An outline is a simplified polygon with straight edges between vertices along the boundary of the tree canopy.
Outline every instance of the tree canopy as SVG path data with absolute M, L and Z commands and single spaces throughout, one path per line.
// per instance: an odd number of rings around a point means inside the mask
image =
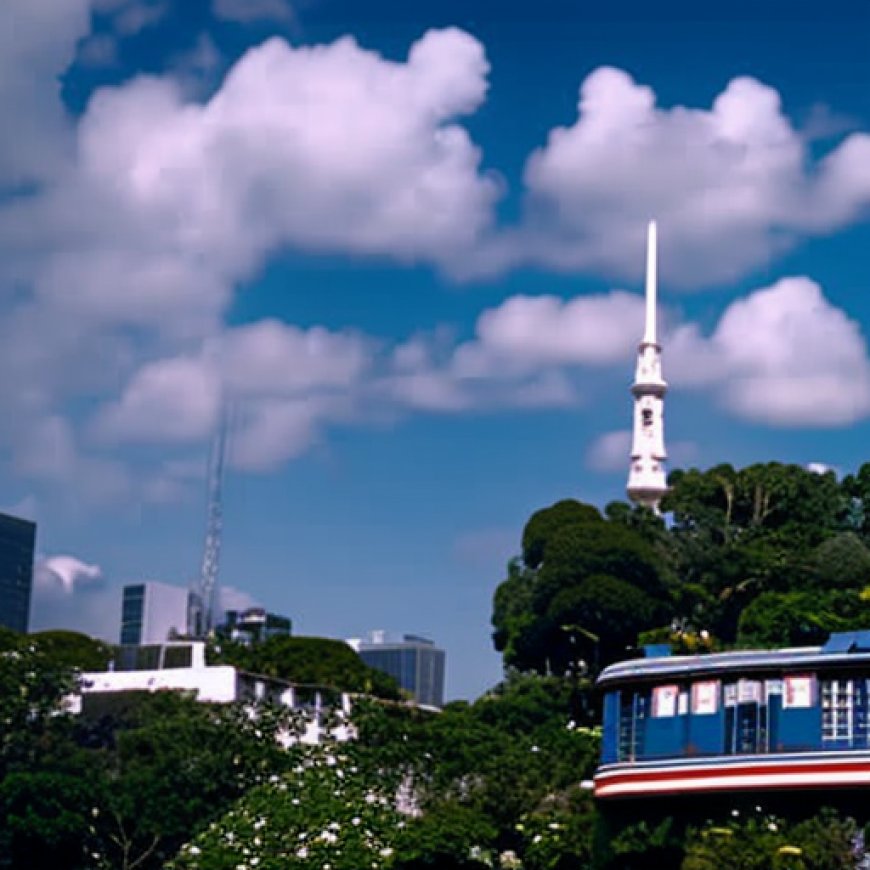
M 209 650 L 209 661 L 230 664 L 253 673 L 280 678 L 298 684 L 330 687 L 342 691 L 365 693 L 397 701 L 402 695 L 394 679 L 382 672 L 367 666 L 353 649 L 342 641 L 317 637 L 275 636 L 260 643 L 244 644 L 222 640 Z
M 839 481 L 833 472 L 818 473 L 799 466 L 772 462 L 739 469 L 724 464 L 705 470 L 674 470 L 669 477 L 669 491 L 661 506 L 669 520 L 668 525 L 650 511 L 620 502 L 609 503 L 603 515 L 595 506 L 565 499 L 532 514 L 523 532 L 519 557 L 510 563 L 506 579 L 496 588 L 493 603 L 493 641 L 507 666 L 540 673 L 564 673 L 576 666 L 578 657 L 589 670 L 633 654 L 641 637 L 673 637 L 678 646 L 709 649 L 725 645 L 769 645 L 816 642 L 832 631 L 870 626 L 870 611 L 864 601 L 870 593 L 870 463 Z M 696 640 L 682 644 L 680 636 Z

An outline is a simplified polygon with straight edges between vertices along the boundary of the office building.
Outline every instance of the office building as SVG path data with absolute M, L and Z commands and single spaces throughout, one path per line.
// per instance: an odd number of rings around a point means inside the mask
M 218 629 L 218 634 L 239 642 L 248 644 L 261 642 L 277 636 L 290 636 L 292 632 L 292 623 L 290 618 L 267 612 L 264 608 L 250 608 L 244 611 L 230 610 L 226 611 L 224 622 Z
M 161 644 L 171 638 L 187 634 L 189 594 L 187 589 L 157 582 L 150 581 L 125 586 L 123 591 L 120 638 L 121 645 Z
M 358 654 L 364 663 L 393 677 L 402 689 L 409 693 L 418 704 L 438 707 L 443 706 L 445 666 L 445 651 L 434 646 L 431 640 L 419 636 L 407 634 L 398 639 L 389 639 L 384 631 L 373 631 L 368 640 L 352 639 L 346 641 Z
M 23 633 L 28 632 L 33 576 L 33 562 L 36 525 L 32 522 L 5 514 L 0 514 L 0 625 Z

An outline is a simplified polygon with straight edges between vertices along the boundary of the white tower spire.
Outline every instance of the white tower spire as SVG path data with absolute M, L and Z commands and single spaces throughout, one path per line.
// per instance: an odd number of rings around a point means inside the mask
M 644 337 L 639 346 L 635 378 L 631 391 L 634 397 L 634 417 L 631 459 L 627 490 L 629 497 L 635 502 L 657 511 L 661 499 L 667 491 L 664 462 L 667 456 L 664 443 L 664 401 L 667 385 L 662 376 L 661 363 L 661 348 L 657 341 L 656 317 L 657 312 L 656 222 L 650 222 L 648 227 L 646 277 L 646 311 Z
M 646 307 L 645 330 L 643 343 L 655 345 L 657 343 L 656 338 L 657 277 L 657 242 L 656 223 L 652 220 L 648 225 L 646 273 Z

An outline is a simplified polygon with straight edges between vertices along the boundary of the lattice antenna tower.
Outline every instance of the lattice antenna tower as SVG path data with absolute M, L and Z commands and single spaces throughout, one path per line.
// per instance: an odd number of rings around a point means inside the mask
M 224 407 L 211 445 L 208 470 L 208 492 L 206 532 L 199 581 L 199 593 L 201 612 L 200 633 L 206 637 L 214 630 L 218 616 L 219 604 L 219 582 L 220 562 L 223 528 L 223 489 L 224 469 L 229 427 L 229 413 Z

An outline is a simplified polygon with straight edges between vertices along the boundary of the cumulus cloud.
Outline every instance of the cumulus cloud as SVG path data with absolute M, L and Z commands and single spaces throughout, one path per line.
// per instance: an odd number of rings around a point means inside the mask
M 281 249 L 369 256 L 428 263 L 455 273 L 532 261 L 560 268 L 623 271 L 635 260 L 647 216 L 662 221 L 663 269 L 678 281 L 714 282 L 750 269 L 802 235 L 827 231 L 853 219 L 868 201 L 868 137 L 855 132 L 815 163 L 773 90 L 748 77 L 733 81 L 709 108 L 658 107 L 653 92 L 616 69 L 597 70 L 583 84 L 576 124 L 555 130 L 525 166 L 526 208 L 519 226 L 498 230 L 493 211 L 502 190 L 461 121 L 482 106 L 488 87 L 488 64 L 482 44 L 458 29 L 430 31 L 412 45 L 405 60 L 388 60 L 347 37 L 328 45 L 294 46 L 275 38 L 245 53 L 205 99 L 174 77 L 143 76 L 96 93 L 74 127 L 59 100 L 58 79 L 88 35 L 89 2 L 81 0 L 11 0 L 0 10 L 0 26 L 12 10 L 16 27 L 0 28 L 0 112 L 29 106 L 15 140 L 0 144 L 0 188 L 36 185 L 31 194 L 0 201 L 0 291 L 9 301 L 0 331 L 0 368 L 17 373 L 0 384 L 0 446 L 20 475 L 98 489 L 103 498 L 132 492 L 130 472 L 115 456 L 129 443 L 159 444 L 168 451 L 185 450 L 209 437 L 224 393 L 241 402 L 235 462 L 266 469 L 315 445 L 325 427 L 422 411 L 452 413 L 509 407 L 577 405 L 584 397 L 582 367 L 622 365 L 632 357 L 642 318 L 641 298 L 620 291 L 567 301 L 552 297 L 515 296 L 482 315 L 469 342 L 417 336 L 392 349 L 362 335 L 269 322 L 228 329 L 224 321 L 235 290 Z M 756 293 L 729 308 L 712 334 L 678 320 L 669 326 L 667 374 L 682 387 L 703 387 L 737 415 L 783 425 L 839 425 L 867 414 L 866 352 L 860 331 L 817 290 L 789 285 L 769 297 Z M 91 0 L 117 36 L 149 26 L 167 10 L 163 0 Z M 265 18 L 279 14 L 277 0 L 214 0 L 215 15 Z M 184 479 L 164 468 L 147 481 L 148 498 L 165 499 L 184 489 Z M 69 409 L 82 401 L 100 408 L 85 428 Z M 773 339 L 746 340 L 763 322 Z
M 703 336 L 697 326 L 688 324 L 676 329 L 668 351 L 673 382 L 690 387 L 713 386 L 725 406 L 742 417 L 764 423 L 787 426 L 833 426 L 849 424 L 870 414 L 870 369 L 866 341 L 857 322 L 827 300 L 818 284 L 806 277 L 792 277 L 729 304 L 710 337 Z
M 0 116 L 8 121 L 14 118 L 14 135 L 0 136 L 0 191 L 41 183 L 56 176 L 72 153 L 72 126 L 60 101 L 60 75 L 73 60 L 76 42 L 89 32 L 89 0 L 5 0 L 0 6 Z
M 779 92 L 751 77 L 735 78 L 708 108 L 657 106 L 655 92 L 617 68 L 603 67 L 590 74 L 580 88 L 577 121 L 571 126 L 552 129 L 546 144 L 531 155 L 525 169 L 527 215 L 518 236 L 510 238 L 510 257 L 525 258 L 562 269 L 598 269 L 622 275 L 634 273 L 631 251 L 641 250 L 645 220 L 656 216 L 661 226 L 664 278 L 686 286 L 725 282 L 765 263 L 804 235 L 828 232 L 852 220 L 870 201 L 870 135 L 854 132 L 818 162 L 812 161 L 807 140 L 784 115 Z
M 605 364 L 624 360 L 636 347 L 643 318 L 644 302 L 639 295 L 614 290 L 608 294 L 579 297 L 568 301 L 552 296 L 513 296 L 497 307 L 484 312 L 478 319 L 475 339 L 458 349 L 455 362 L 458 371 L 469 376 L 485 374 L 499 370 L 571 364 Z
M 93 424 L 94 435 L 105 443 L 153 443 L 176 444 L 202 442 L 214 431 L 223 405 L 234 411 L 232 462 L 241 468 L 268 469 L 305 451 L 315 441 L 323 423 L 343 418 L 351 391 L 372 363 L 372 341 L 357 333 L 330 331 L 318 326 L 306 330 L 269 319 L 226 330 L 222 335 L 204 342 L 200 354 L 171 357 L 149 362 L 133 374 L 118 400 L 102 407 Z M 171 474 L 159 485 L 168 492 L 173 490 L 177 478 Z
M 663 332 L 665 375 L 679 389 L 706 389 L 715 400 L 739 417 L 769 425 L 816 427 L 846 425 L 870 414 L 870 369 L 866 341 L 857 322 L 827 300 L 818 284 L 806 277 L 791 277 L 750 293 L 728 305 L 711 334 L 706 335 L 698 324 L 667 315 Z M 468 385 L 468 378 L 486 378 L 488 391 L 497 380 L 518 385 L 517 375 L 570 370 L 579 366 L 630 366 L 643 318 L 641 296 L 618 292 L 564 301 L 552 297 L 512 297 L 479 317 L 475 339 L 459 346 L 447 363 L 438 367 L 418 361 L 416 376 L 423 384 L 437 376 L 440 390 L 447 395 Z M 626 432 L 607 434 L 591 448 L 587 458 L 592 468 L 610 469 L 627 454 Z
M 631 447 L 631 430 L 617 430 L 601 434 L 596 438 L 587 450 L 586 459 L 587 466 L 596 471 L 604 472 L 625 471 L 628 466 L 628 459 Z
M 82 587 L 98 585 L 103 581 L 103 572 L 99 565 L 86 563 L 73 555 L 57 555 L 38 558 L 34 566 L 34 589 L 51 593 L 58 592 L 65 595 L 71 595 Z
M 97 432 L 102 438 L 119 442 L 145 443 L 191 441 L 201 440 L 215 427 L 221 403 L 221 387 L 216 373 L 200 358 L 177 357 L 155 361 L 146 365 L 136 373 L 119 400 L 103 410 L 95 424 Z
M 431 31 L 412 46 L 406 63 L 388 62 L 346 37 L 330 45 L 294 48 L 277 38 L 247 52 L 230 71 L 217 93 L 205 104 L 186 102 L 173 80 L 140 78 L 124 86 L 99 92 L 92 100 L 78 130 L 82 166 L 79 177 L 89 196 L 98 193 L 121 229 L 148 230 L 148 261 L 163 249 L 165 257 L 181 254 L 189 267 L 236 281 L 273 249 L 287 245 L 304 249 L 389 255 L 406 260 L 443 260 L 474 244 L 488 224 L 498 185 L 478 171 L 480 155 L 455 117 L 474 111 L 484 98 L 488 67 L 481 44 L 460 30 Z M 100 240 L 113 233 L 101 221 L 96 228 Z M 66 192 L 79 198 L 81 189 Z
M 0 388 L 7 414 L 0 424 L 0 446 L 22 454 L 16 465 L 23 474 L 42 469 L 33 446 L 37 440 L 49 449 L 48 462 L 57 479 L 93 459 L 81 452 L 132 441 L 194 441 L 213 425 L 216 381 L 244 393 L 255 382 L 267 407 L 250 410 L 259 442 L 275 442 L 264 420 L 288 434 L 291 453 L 314 438 L 324 402 L 310 400 L 312 371 L 323 390 L 335 389 L 367 354 L 353 342 L 313 332 L 295 341 L 268 322 L 239 332 L 222 354 L 246 359 L 217 372 L 202 350 L 222 341 L 223 319 L 236 285 L 252 276 L 273 252 L 285 247 L 445 263 L 471 249 L 489 227 L 500 184 L 480 171 L 480 153 L 457 120 L 479 107 L 486 93 L 488 65 L 480 42 L 458 30 L 431 31 L 413 44 L 405 61 L 389 61 L 346 38 L 327 46 L 293 47 L 275 38 L 244 54 L 207 101 L 196 100 L 179 77 L 143 77 L 96 92 L 74 129 L 65 116 L 56 82 L 88 28 L 88 3 L 14 0 L 18 44 L 0 55 L 0 74 L 11 56 L 28 74 L 0 75 L 0 110 L 26 104 L 35 113 L 33 143 L 7 156 L 0 145 L 0 184 L 33 181 L 18 156 L 44 169 L 38 178 L 52 181 L 30 195 L 0 202 L 0 291 L 11 299 L 1 330 L 10 340 L 0 344 L 0 365 L 19 374 Z M 152 23 L 166 4 L 125 0 L 97 0 L 97 11 L 115 21 L 114 32 Z M 111 397 L 88 433 L 73 432 L 62 410 L 66 401 Z M 58 145 L 64 161 L 37 152 L 43 143 Z M 38 94 L 28 90 L 31 79 L 44 82 Z M 30 142 L 25 124 L 15 142 Z M 279 409 L 278 397 L 293 403 Z

